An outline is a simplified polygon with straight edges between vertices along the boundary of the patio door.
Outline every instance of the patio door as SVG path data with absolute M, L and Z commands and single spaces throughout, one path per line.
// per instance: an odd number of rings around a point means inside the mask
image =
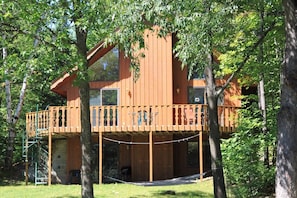
M 90 90 L 90 106 L 114 106 L 118 105 L 119 100 L 118 97 L 118 89 L 100 89 L 96 90 Z M 117 124 L 118 115 L 117 114 L 117 110 L 115 111 L 109 108 L 104 108 L 104 125 L 112 125 L 114 124 L 113 119 L 115 118 Z M 91 120 L 92 126 L 96 126 L 98 122 L 98 121 L 103 118 L 100 118 L 101 112 L 100 114 L 101 109 L 99 109 L 99 111 L 95 108 L 93 108 L 91 114 Z

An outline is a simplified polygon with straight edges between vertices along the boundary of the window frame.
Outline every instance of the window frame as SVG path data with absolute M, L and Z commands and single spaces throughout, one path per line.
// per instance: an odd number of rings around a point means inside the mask
M 188 86 L 187 93 L 187 100 L 188 104 L 207 104 L 206 91 L 205 86 Z M 204 92 L 203 97 L 203 103 L 197 102 L 191 102 L 190 97 L 190 89 L 201 89 L 205 90 L 202 92 Z M 193 96 L 194 98 L 194 95 Z

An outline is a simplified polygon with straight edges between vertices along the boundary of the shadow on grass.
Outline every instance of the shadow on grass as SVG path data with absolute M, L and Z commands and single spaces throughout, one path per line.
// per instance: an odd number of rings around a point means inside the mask
M 0 186 L 24 186 L 26 185 L 25 180 L 24 178 L 20 177 L 11 177 L 10 175 L 6 174 L 0 174 Z M 28 185 L 34 185 L 34 183 L 30 182 L 28 182 Z
M 0 186 L 24 186 L 25 184 L 24 180 L 16 179 L 15 178 L 3 177 L 0 176 Z M 29 185 L 33 185 L 30 181 L 28 184 Z
M 171 197 L 169 196 L 176 197 L 187 197 L 208 198 L 212 198 L 213 196 L 214 195 L 207 193 L 203 192 L 196 190 L 198 191 L 190 191 L 180 192 L 176 192 L 172 190 L 166 190 L 164 191 L 160 191 L 153 194 L 155 198 L 156 197 Z
M 22 163 L 17 163 L 13 165 L 13 167 L 9 170 L 5 170 L 4 167 L 0 167 L 0 186 L 18 186 L 25 185 L 25 180 L 23 171 L 24 169 L 24 167 Z

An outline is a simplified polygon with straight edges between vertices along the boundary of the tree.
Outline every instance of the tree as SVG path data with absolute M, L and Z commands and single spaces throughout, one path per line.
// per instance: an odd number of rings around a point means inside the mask
M 0 30 L 2 37 L 0 38 L 2 50 L 2 57 L 0 71 L 1 75 L 0 82 L 4 84 L 5 90 L 6 106 L 5 104 L 6 118 L 6 123 L 1 125 L 1 132 L 4 131 L 8 133 L 0 135 L 6 140 L 5 144 L 5 166 L 6 170 L 11 170 L 13 162 L 19 162 L 22 155 L 20 145 L 22 133 L 24 130 L 24 114 L 22 114 L 23 107 L 33 109 L 36 105 L 38 100 L 45 107 L 47 102 L 40 93 L 33 97 L 30 89 L 28 93 L 28 88 L 35 81 L 38 82 L 32 87 L 36 90 L 40 90 L 49 85 L 41 82 L 53 79 L 49 74 L 53 74 L 60 69 L 49 69 L 48 64 L 43 61 L 37 61 L 39 56 L 40 57 L 47 53 L 42 46 L 38 46 L 39 40 L 38 30 L 37 26 L 33 26 L 31 32 L 26 32 L 31 24 L 29 25 L 28 21 L 23 20 L 23 16 L 27 14 L 25 11 L 21 12 L 21 10 L 12 2 L 1 1 L 1 7 L 3 8 L 0 13 L 0 22 L 1 26 Z M 4 103 L 2 103 L 0 108 L 4 107 Z M 17 152 L 17 158 L 15 158 L 15 152 Z M 60 99 L 54 97 L 52 98 L 58 99 L 57 104 Z M 43 94 L 49 96 L 51 94 Z M 25 96 L 29 96 L 26 100 Z M 2 151 L 0 155 L 4 155 Z M 6 128 L 2 126 L 8 126 Z
M 261 38 L 262 33 L 269 29 L 271 29 L 265 38 L 251 54 L 249 60 L 238 76 L 240 84 L 244 87 L 249 87 L 253 88 L 257 85 L 262 84 L 265 89 L 265 94 L 244 96 L 242 103 L 243 108 L 240 112 L 240 118 L 237 129 L 230 139 L 223 141 L 223 159 L 227 182 L 234 195 L 241 197 L 252 197 L 262 195 L 265 193 L 271 193 L 274 188 L 276 135 L 277 131 L 276 122 L 276 113 L 279 109 L 279 81 L 280 65 L 282 61 L 282 52 L 284 40 L 283 19 L 280 2 L 270 2 L 269 4 L 262 1 L 257 1 L 252 4 L 248 3 L 242 4 L 241 8 L 243 11 L 235 19 L 236 24 L 231 32 L 238 32 L 234 36 L 234 40 L 230 45 L 235 46 L 219 57 L 222 65 L 234 62 L 236 63 L 241 56 L 240 52 L 256 40 Z M 257 110 L 257 102 L 261 104 L 260 100 L 266 100 Z M 266 83 L 261 84 L 261 79 Z
M 37 40 L 28 39 L 28 37 L 20 36 L 17 32 L 13 30 L 8 32 L 1 30 L 2 37 L 1 41 L 2 51 L 2 57 L 3 57 L 1 69 L 3 73 L 3 79 L 5 82 L 6 111 L 7 129 L 8 130 L 7 134 L 6 151 L 5 162 L 4 166 L 6 170 L 10 171 L 12 167 L 13 162 L 13 158 L 15 146 L 15 141 L 17 134 L 17 126 L 22 110 L 26 92 L 28 80 L 34 70 L 32 58 L 36 48 L 37 44 Z M 8 24 L 16 22 L 11 14 L 14 13 L 14 17 L 17 17 L 18 13 L 13 7 L 10 7 L 10 3 L 5 3 L 2 1 L 1 7 L 3 8 L 0 19 L 2 24 Z M 12 91 L 12 85 L 18 81 L 22 81 L 21 86 L 19 92 L 19 97 L 17 101 L 13 99 L 14 95 Z M 22 45 L 18 47 L 17 45 L 22 40 Z M 24 50 L 26 45 L 27 50 Z M 30 53 L 27 51 L 32 50 Z
M 297 113 L 297 87 L 296 83 L 297 69 L 297 25 L 297 4 L 295 0 L 283 0 L 283 4 L 285 16 L 285 24 L 286 38 L 284 62 L 282 69 L 281 90 L 281 105 L 278 117 L 278 136 L 277 159 L 276 188 L 276 197 L 280 198 L 282 197 L 286 197 L 290 198 L 297 197 L 297 143 L 296 127 Z
M 5 161 L 5 169 L 9 171 L 12 167 L 13 161 L 13 153 L 15 145 L 16 131 L 16 125 L 20 117 L 21 111 L 22 111 L 25 94 L 27 87 L 27 83 L 28 79 L 32 72 L 32 70 L 30 66 L 29 67 L 28 72 L 24 74 L 21 90 L 20 91 L 18 103 L 14 112 L 13 114 L 12 101 L 11 86 L 11 82 L 7 77 L 5 80 L 6 105 L 7 109 L 7 116 L 8 132 L 8 136 L 6 152 Z M 7 51 L 7 47 L 3 47 L 3 52 L 4 68 L 6 65 Z M 10 71 L 6 66 L 5 73 L 6 78 L 7 76 Z
M 92 144 L 91 137 L 89 101 L 89 79 L 87 53 L 89 46 L 94 46 L 95 43 L 103 39 L 108 31 L 114 31 L 112 24 L 105 21 L 106 15 L 110 15 L 110 11 L 109 7 L 110 1 L 75 1 L 40 1 L 32 3 L 27 1 L 12 2 L 11 5 L 19 9 L 19 20 L 15 19 L 14 23 L 1 22 L 1 30 L 9 32 L 14 31 L 20 34 L 29 36 L 40 41 L 43 51 L 48 52 L 38 56 L 40 62 L 47 61 L 53 63 L 52 66 L 60 68 L 59 70 L 70 71 L 73 67 L 77 66 L 77 80 L 76 84 L 79 88 L 81 103 L 80 105 L 82 117 L 81 115 L 82 130 L 81 134 L 82 156 L 81 178 L 82 184 L 81 192 L 83 197 L 93 197 L 93 186 L 91 164 L 91 152 Z M 21 26 L 18 22 L 21 21 Z

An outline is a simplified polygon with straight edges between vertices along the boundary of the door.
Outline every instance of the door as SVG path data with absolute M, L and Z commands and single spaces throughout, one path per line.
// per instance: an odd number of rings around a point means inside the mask
M 90 106 L 110 106 L 105 108 L 104 109 L 104 118 L 103 116 L 104 121 L 103 122 L 105 126 L 110 125 L 110 126 L 115 125 L 118 123 L 118 115 L 117 110 L 112 110 L 114 109 L 108 107 L 113 106 L 117 106 L 119 101 L 118 96 L 118 89 L 96 89 L 98 90 L 93 89 L 95 90 L 90 90 Z M 91 113 L 91 120 L 92 126 L 97 126 L 98 123 L 100 123 L 100 119 L 101 111 L 102 108 L 92 108 Z

